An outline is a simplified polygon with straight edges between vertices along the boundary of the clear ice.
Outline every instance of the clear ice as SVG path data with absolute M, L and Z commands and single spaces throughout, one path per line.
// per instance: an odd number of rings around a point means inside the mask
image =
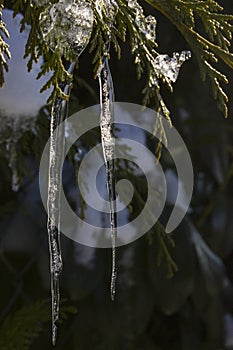
M 52 108 L 50 127 L 50 143 L 49 166 L 48 195 L 47 205 L 48 215 L 48 220 L 47 225 L 49 240 L 50 263 L 51 283 L 52 311 L 52 342 L 54 346 L 56 342 L 57 332 L 56 322 L 59 318 L 59 305 L 60 301 L 59 280 L 59 276 L 62 270 L 62 262 L 60 240 L 60 194 L 62 181 L 61 174 L 62 168 L 61 159 L 63 158 L 65 133 L 61 128 L 57 129 L 59 125 L 67 116 L 67 103 L 60 98 L 56 98 Z M 75 1 L 61 0 L 55 4 L 51 4 L 40 14 L 40 29 L 44 39 L 52 50 L 56 49 L 57 45 L 59 45 L 61 55 L 65 55 L 69 52 L 73 52 L 76 60 L 86 47 L 90 39 L 94 20 L 92 8 L 89 2 L 79 0 Z M 68 96 L 71 85 L 62 83 L 61 82 L 60 87 Z M 68 71 L 71 75 L 75 66 L 75 61 L 69 67 Z
M 154 41 L 156 38 L 156 23 L 157 25 L 156 19 L 152 16 L 150 15 L 145 18 L 145 27 L 144 31 L 146 35 L 146 37 L 152 41 Z
M 49 165 L 48 190 L 47 208 L 48 214 L 47 228 L 48 232 L 50 260 L 51 286 L 52 308 L 52 342 L 54 346 L 56 342 L 57 332 L 56 322 L 59 318 L 59 305 L 60 301 L 59 280 L 59 276 L 62 270 L 62 262 L 60 240 L 60 195 L 62 183 L 62 163 L 64 148 L 64 142 L 65 138 L 64 133 L 64 129 L 58 126 L 67 118 L 67 102 L 58 97 L 54 103 L 51 114 L 50 131 L 50 142 Z M 61 84 L 62 90 L 68 95 L 70 91 L 70 85 Z M 72 63 L 69 68 L 69 73 L 72 74 L 76 63 Z
M 50 143 L 49 166 L 48 193 L 47 205 L 48 215 L 47 228 L 48 232 L 49 244 L 50 262 L 51 284 L 52 310 L 52 342 L 54 346 L 56 342 L 57 330 L 56 322 L 59 318 L 59 304 L 60 300 L 59 283 L 59 278 L 62 268 L 62 262 L 60 242 L 60 230 L 59 226 L 60 216 L 59 210 L 60 202 L 61 178 L 60 179 L 61 166 L 60 162 L 63 145 L 62 146 L 63 140 L 60 138 L 64 135 L 58 135 L 56 128 L 60 123 L 64 117 L 64 108 L 62 99 L 57 99 L 52 109 L 50 127 Z
M 140 30 L 145 34 L 146 38 L 152 41 L 154 41 L 156 37 L 156 24 L 157 22 L 155 18 L 151 15 L 145 17 L 143 10 L 143 9 L 136 0 L 129 0 L 128 2 L 128 6 L 135 11 L 135 22 L 139 29 Z
M 88 1 L 74 0 L 60 0 L 60 1 L 47 7 L 40 15 L 40 28 L 44 39 L 52 50 L 55 50 L 58 44 L 62 54 L 72 51 L 77 55 L 80 55 L 87 45 L 91 36 L 94 18 L 93 12 L 90 4 Z
M 108 0 L 104 2 L 101 0 L 96 0 L 95 4 L 100 16 L 102 17 L 102 8 L 107 17 L 109 28 L 109 33 L 108 42 L 105 43 L 105 52 L 102 60 L 102 64 L 100 65 L 98 74 L 100 90 L 100 104 L 101 108 L 100 117 L 100 124 L 102 148 L 105 164 L 110 211 L 110 225 L 111 235 L 112 257 L 112 266 L 110 290 L 111 298 L 113 300 L 115 299 L 116 289 L 117 270 L 116 263 L 116 251 L 117 229 L 116 198 L 116 191 L 114 173 L 115 140 L 114 138 L 113 131 L 114 114 L 113 113 L 114 91 L 113 83 L 110 69 L 108 59 L 110 49 L 111 35 L 111 30 L 118 10 L 118 6 L 115 0 Z
M 115 140 L 113 134 L 113 125 L 114 117 L 113 113 L 114 91 L 112 79 L 110 70 L 108 62 L 107 54 L 103 59 L 103 63 L 100 68 L 98 74 L 100 89 L 100 107 L 101 105 L 100 119 L 101 139 L 106 171 L 108 192 L 110 208 L 110 223 L 111 235 L 112 257 L 112 263 L 111 286 L 110 285 L 111 299 L 113 300 L 115 299 L 116 289 L 117 267 L 116 269 L 116 251 L 117 229 L 117 225 L 116 204 L 115 203 L 116 197 L 114 170 Z
M 180 68 L 183 63 L 187 60 L 191 58 L 191 52 L 189 51 L 183 51 L 179 53 L 174 52 L 172 57 L 170 57 L 166 54 L 162 54 L 157 56 L 154 63 L 154 67 L 157 72 L 161 75 L 167 78 L 172 82 L 175 83 L 178 77 Z

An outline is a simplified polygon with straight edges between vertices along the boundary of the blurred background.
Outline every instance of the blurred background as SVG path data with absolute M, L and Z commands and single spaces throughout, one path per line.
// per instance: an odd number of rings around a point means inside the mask
M 56 349 L 105 350 L 145 349 L 152 350 L 233 350 L 233 344 L 233 123 L 233 73 L 223 65 L 222 69 L 229 78 L 229 84 L 226 88 L 229 98 L 229 117 L 225 120 L 213 98 L 209 82 L 202 83 L 195 56 L 182 67 L 172 95 L 165 87 L 162 92 L 170 110 L 173 124 L 182 136 L 191 155 L 195 178 L 194 191 L 189 213 L 173 234 L 174 245 L 160 233 L 157 225 L 146 235 L 130 245 L 120 247 L 117 254 L 118 276 L 116 301 L 111 303 L 109 288 L 111 268 L 111 251 L 107 249 L 96 249 L 80 245 L 62 235 L 61 239 L 64 267 L 61 277 L 61 293 L 62 297 L 61 318 Z M 29 30 L 19 33 L 20 16 L 12 19 L 12 10 L 3 11 L 3 18 L 11 35 L 9 42 L 12 55 L 4 87 L 0 92 L 0 274 L 0 349 L 51 349 L 50 291 L 49 261 L 46 223 L 47 217 L 40 198 L 38 174 L 41 154 L 49 136 L 49 109 L 46 103 L 50 91 L 40 94 L 40 89 L 49 77 L 36 80 L 41 61 L 29 74 L 23 56 Z M 117 101 L 141 104 L 144 80 L 138 81 L 127 41 L 122 47 L 122 57 L 119 62 L 113 55 L 110 61 Z M 63 184 L 68 200 L 78 215 L 85 216 L 85 209 L 75 181 L 79 165 L 87 151 L 100 140 L 99 130 L 94 130 L 76 143 L 63 167 Z M 99 103 L 98 83 L 93 77 L 91 59 L 86 50 L 81 56 L 72 91 L 69 110 L 70 115 L 81 109 Z M 180 34 L 165 17 L 154 11 L 157 22 L 157 36 L 160 52 L 169 54 L 189 48 Z M 178 181 L 173 164 L 164 150 L 160 161 L 166 174 L 169 189 L 168 194 L 172 199 Z M 146 183 L 144 178 L 137 175 L 129 172 L 142 199 L 146 199 Z M 131 203 L 128 220 L 132 219 L 142 209 L 136 200 Z M 131 164 L 120 164 L 116 178 L 126 177 Z M 165 224 L 173 201 L 169 200 L 160 222 Z M 233 5 L 231 0 L 220 1 L 227 13 L 232 13 Z M 156 141 L 145 135 L 144 141 L 152 151 L 156 149 Z M 166 242 L 166 249 L 161 249 L 163 238 Z M 179 269 L 175 273 L 172 258 Z M 152 10 L 145 7 L 149 15 Z

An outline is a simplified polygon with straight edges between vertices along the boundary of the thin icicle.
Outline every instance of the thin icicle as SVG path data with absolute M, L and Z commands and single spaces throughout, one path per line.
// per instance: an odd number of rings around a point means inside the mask
M 114 118 L 113 113 L 114 91 L 112 79 L 110 69 L 109 67 L 107 53 L 103 60 L 103 63 L 100 68 L 98 76 L 99 77 L 100 93 L 100 106 L 101 104 L 100 120 L 101 138 L 107 178 L 108 193 L 110 206 L 110 222 L 111 234 L 112 256 L 111 292 L 111 299 L 114 300 L 116 292 L 116 280 L 117 276 L 116 259 L 116 250 L 117 230 L 116 199 L 115 181 L 114 174 L 114 164 L 115 144 L 115 140 L 113 134 L 113 124 Z
M 48 195 L 47 205 L 48 215 L 48 221 L 47 225 L 49 240 L 50 262 L 51 282 L 52 310 L 52 342 L 54 346 L 56 342 L 57 329 L 56 322 L 59 318 L 59 303 L 60 299 L 59 286 L 59 278 L 62 268 L 62 263 L 60 241 L 60 194 L 62 181 L 61 176 L 62 165 L 61 160 L 63 159 L 65 132 L 61 127 L 58 130 L 58 126 L 66 118 L 67 112 L 67 102 L 58 97 L 54 103 L 51 116 L 50 137 L 49 172 Z M 40 15 L 39 19 L 41 32 L 50 49 L 54 51 L 59 47 L 61 56 L 67 57 L 71 53 L 75 55 L 77 59 L 86 47 L 89 42 L 91 36 L 94 18 L 92 8 L 89 1 L 75 0 L 60 0 L 54 4 L 44 0 L 44 4 L 48 5 Z M 64 93 L 69 95 L 70 85 L 59 84 Z M 72 63 L 68 71 L 71 75 L 76 63 Z M 41 2 L 34 0 L 34 4 L 41 5 Z
M 57 128 L 65 119 L 67 115 L 67 102 L 58 97 L 55 101 L 52 109 L 50 127 L 50 143 L 49 166 L 48 195 L 47 205 L 48 215 L 48 220 L 47 225 L 49 241 L 50 262 L 51 284 L 52 308 L 52 342 L 54 346 L 56 342 L 57 328 L 56 323 L 59 318 L 59 304 L 60 300 L 59 283 L 59 278 L 62 268 L 62 262 L 60 242 L 60 196 L 62 180 L 62 163 L 64 148 L 64 131 L 61 127 Z M 64 85 L 62 87 L 64 93 L 69 94 L 70 84 Z M 76 63 L 72 63 L 69 68 L 69 74 L 73 72 Z
M 113 112 L 114 92 L 113 83 L 108 61 L 109 51 L 110 53 L 111 31 L 117 13 L 119 9 L 116 0 L 96 0 L 95 3 L 96 9 L 100 17 L 106 16 L 106 19 L 108 23 L 109 31 L 109 35 L 108 40 L 105 44 L 106 51 L 103 58 L 98 74 L 100 90 L 100 103 L 101 107 L 100 118 L 100 125 L 102 146 L 107 178 L 108 195 L 110 206 L 110 223 L 111 235 L 112 257 L 112 263 L 111 284 L 110 288 L 111 298 L 113 300 L 115 299 L 116 289 L 117 267 L 116 269 L 116 251 L 117 229 L 116 199 L 116 195 L 114 171 L 115 140 L 113 134 L 113 123 L 114 119 Z

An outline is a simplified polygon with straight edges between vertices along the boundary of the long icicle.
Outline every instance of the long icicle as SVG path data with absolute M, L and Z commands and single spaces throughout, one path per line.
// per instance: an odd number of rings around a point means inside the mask
M 116 251 L 117 229 L 116 199 L 115 181 L 114 174 L 114 166 L 115 144 L 115 140 L 113 134 L 113 124 L 114 118 L 113 113 L 114 91 L 112 79 L 108 61 L 108 52 L 106 52 L 99 70 L 98 76 L 99 80 L 100 92 L 100 107 L 101 105 L 100 119 L 101 139 L 106 171 L 108 191 L 109 202 L 110 206 L 110 221 L 111 235 L 112 259 L 111 288 L 110 286 L 111 299 L 114 300 L 116 292 L 116 280 L 117 276 L 116 259 Z
M 52 109 L 50 127 L 50 142 L 49 165 L 48 194 L 47 206 L 48 216 L 47 226 L 49 242 L 50 263 L 51 285 L 52 311 L 52 344 L 55 346 L 57 334 L 57 328 L 56 323 L 59 318 L 59 306 L 60 300 L 59 281 L 59 277 L 62 270 L 62 262 L 60 240 L 60 194 L 62 182 L 62 163 L 64 148 L 64 129 L 58 126 L 67 118 L 68 105 L 66 100 L 65 102 L 61 97 L 55 99 Z M 69 95 L 71 84 L 63 83 L 59 85 L 65 94 Z M 75 66 L 75 61 L 69 67 L 68 71 L 71 75 Z

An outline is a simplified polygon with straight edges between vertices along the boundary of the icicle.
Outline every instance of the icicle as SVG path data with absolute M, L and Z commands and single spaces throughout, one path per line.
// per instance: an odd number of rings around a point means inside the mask
M 98 73 L 100 89 L 100 102 L 101 108 L 100 117 L 101 139 L 104 158 L 106 170 L 108 191 L 110 207 L 110 223 L 111 233 L 112 255 L 112 264 L 111 287 L 111 299 L 115 300 L 116 286 L 117 271 L 116 264 L 116 250 L 117 228 L 117 221 L 115 200 L 116 200 L 115 182 L 114 175 L 114 162 L 115 146 L 115 142 L 113 134 L 113 113 L 112 104 L 114 101 L 114 92 L 112 79 L 110 70 L 108 62 L 108 58 L 107 53 L 103 60 L 103 63 L 100 68 Z
M 47 209 L 48 211 L 48 221 L 47 225 L 49 240 L 50 264 L 51 282 L 52 310 L 52 342 L 54 346 L 56 342 L 57 332 L 56 322 L 59 318 L 59 303 L 60 299 L 59 284 L 59 278 L 62 268 L 62 262 L 60 242 L 60 194 L 62 181 L 61 176 L 62 167 L 61 160 L 63 159 L 65 132 L 61 127 L 57 129 L 58 125 L 66 118 L 67 112 L 67 102 L 57 97 L 52 108 L 50 130 L 49 176 Z M 40 28 L 44 39 L 52 51 L 59 47 L 61 55 L 69 56 L 69 52 L 78 59 L 79 55 L 83 52 L 89 41 L 91 36 L 94 18 L 92 9 L 89 2 L 78 0 L 61 0 L 55 4 L 51 4 L 40 14 Z M 64 93 L 69 95 L 70 86 L 63 83 L 60 86 Z M 68 72 L 72 74 L 75 66 L 75 62 L 69 66 Z
M 98 74 L 100 90 L 100 103 L 101 107 L 100 118 L 100 125 L 102 146 L 107 178 L 108 195 L 110 207 L 110 223 L 111 235 L 112 257 L 112 263 L 111 284 L 110 288 L 111 298 L 113 300 L 115 299 L 116 289 L 117 267 L 116 269 L 116 251 L 117 229 L 116 199 L 116 195 L 114 173 L 115 140 L 113 134 L 113 124 L 114 118 L 113 113 L 114 91 L 112 79 L 108 61 L 108 58 L 110 49 L 111 35 L 111 30 L 118 10 L 118 6 L 115 0 L 108 0 L 104 2 L 101 0 L 96 0 L 95 4 L 97 11 L 101 17 L 106 16 L 109 28 L 109 34 L 108 41 L 105 45 L 106 51 L 103 58 Z
M 179 54 L 180 53 L 173 53 L 173 57 L 169 57 L 167 54 L 158 55 L 155 60 L 155 66 L 154 64 L 155 70 L 156 70 L 162 75 L 169 79 L 171 81 L 175 83 L 178 77 L 180 68 L 183 63 L 187 60 L 191 58 L 191 52 L 189 51 L 183 51 Z
M 64 131 L 61 127 L 57 128 L 65 119 L 67 115 L 67 102 L 58 97 L 55 101 L 52 109 L 50 127 L 50 143 L 49 166 L 48 193 L 47 207 L 48 215 L 48 220 L 47 225 L 49 241 L 50 262 L 51 284 L 52 308 L 52 342 L 54 346 L 56 342 L 57 328 L 56 323 L 59 318 L 59 303 L 60 299 L 59 284 L 59 278 L 62 268 L 62 262 L 60 242 L 60 196 L 62 181 L 62 163 L 64 148 Z M 69 94 L 70 84 L 65 85 L 61 83 L 61 88 L 65 94 Z M 75 66 L 75 62 L 70 65 L 69 70 L 70 75 L 73 71 Z

